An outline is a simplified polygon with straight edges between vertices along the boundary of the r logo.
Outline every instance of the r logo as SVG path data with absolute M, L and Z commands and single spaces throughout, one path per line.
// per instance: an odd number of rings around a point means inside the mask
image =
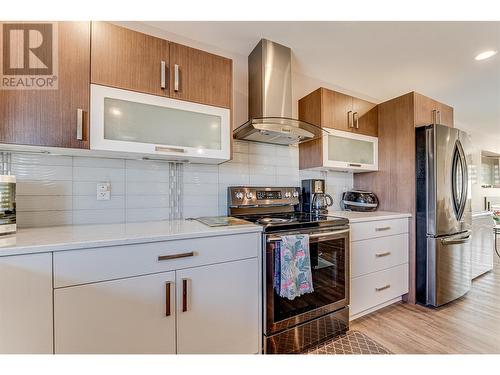
M 52 23 L 28 24 L 11 24 L 7 23 L 3 25 L 3 63 L 3 75 L 49 75 L 53 74 L 52 48 Z
M 57 56 L 58 51 L 57 30 L 57 23 L 49 22 L 39 22 L 19 23 L 7 22 L 1 23 L 0 34 L 1 32 L 0 44 L 2 48 L 0 78 L 0 89 L 12 90 L 17 89 L 27 90 L 40 89 L 58 89 L 58 71 Z

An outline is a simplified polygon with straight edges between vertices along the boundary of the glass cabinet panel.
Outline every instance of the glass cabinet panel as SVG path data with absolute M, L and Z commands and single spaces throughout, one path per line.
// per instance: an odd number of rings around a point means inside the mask
M 368 141 L 343 137 L 335 135 L 328 135 L 328 159 L 332 161 L 336 161 L 350 163 L 367 164 L 371 165 L 375 163 L 375 145 L 373 141 Z
M 104 101 L 104 138 L 109 140 L 148 143 L 160 145 L 172 145 L 205 149 L 220 150 L 222 145 L 221 128 L 222 121 L 221 117 L 216 115 L 190 111 L 106 97 Z

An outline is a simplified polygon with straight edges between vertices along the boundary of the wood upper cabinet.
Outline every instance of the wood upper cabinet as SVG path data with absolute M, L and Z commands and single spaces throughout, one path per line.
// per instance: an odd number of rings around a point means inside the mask
M 322 127 L 357 133 L 372 136 L 378 136 L 378 117 L 376 104 L 354 97 L 328 89 L 320 88 L 299 100 L 299 119 L 310 122 Z
M 438 123 L 452 127 L 454 126 L 453 115 L 453 108 L 421 94 L 415 92 L 413 93 L 414 101 L 414 106 L 415 126 L 423 126 L 435 123 Z
M 91 82 L 97 84 L 157 95 L 168 96 L 170 83 L 168 79 L 169 51 L 169 42 L 165 40 L 111 24 L 106 22 L 92 22 L 92 51 Z
M 58 60 L 57 89 L 29 90 L 0 90 L 0 143 L 73 148 L 89 148 L 88 135 L 89 87 L 90 55 L 90 22 L 57 22 Z M 77 131 L 80 126 L 82 133 L 82 140 L 77 139 Z M 79 122 L 81 118 L 81 127 Z
M 170 95 L 174 98 L 227 108 L 231 108 L 232 104 L 232 60 L 196 49 L 175 43 L 170 43 Z

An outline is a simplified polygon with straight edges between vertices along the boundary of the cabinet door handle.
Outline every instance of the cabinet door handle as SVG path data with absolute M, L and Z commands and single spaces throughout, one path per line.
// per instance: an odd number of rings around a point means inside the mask
M 352 128 L 354 127 L 353 122 L 353 120 L 352 111 L 348 111 L 347 113 L 348 119 L 348 128 Z
M 158 261 L 162 261 L 171 260 L 182 258 L 191 257 L 195 255 L 194 251 L 190 251 L 192 252 L 181 253 L 170 255 L 166 255 L 158 256 Z
M 378 257 L 384 257 L 389 255 L 392 253 L 389 251 L 381 253 L 376 253 L 375 256 Z
M 167 317 L 171 315 L 171 289 L 172 283 L 170 282 L 166 282 L 166 295 L 165 293 L 166 301 L 166 305 L 165 316 L 167 316 Z
M 386 284 L 385 286 L 380 287 L 376 287 L 375 289 L 377 292 L 385 290 L 389 288 L 390 288 L 390 284 Z
M 432 110 L 432 123 L 433 125 L 437 124 L 437 110 Z
M 182 312 L 187 312 L 188 310 L 188 279 L 182 279 Z
M 387 227 L 379 227 L 375 228 L 375 231 L 384 231 L 389 230 L 392 228 L 389 226 L 385 226 Z
M 179 66 L 180 65 L 176 64 L 174 66 L 174 91 L 177 92 L 179 91 Z
M 349 163 L 349 166 L 352 167 L 362 167 L 362 165 L 361 164 Z
M 359 129 L 359 123 L 358 114 L 359 113 L 355 112 L 353 114 L 353 127 L 356 127 L 354 128 Z
M 182 153 L 186 153 L 186 150 L 182 148 L 167 147 L 161 146 L 155 146 L 155 151 L 160 152 L 169 152 Z
M 438 119 L 438 124 L 442 124 L 441 113 L 438 109 L 437 113 Z
M 161 89 L 166 89 L 166 63 L 165 61 L 161 61 Z
M 79 108 L 77 110 L 77 134 L 76 136 L 77 140 L 83 140 L 83 109 Z

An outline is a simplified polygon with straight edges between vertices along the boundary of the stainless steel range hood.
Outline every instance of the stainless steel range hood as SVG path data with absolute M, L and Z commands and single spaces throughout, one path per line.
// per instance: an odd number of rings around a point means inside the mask
M 292 118 L 291 71 L 291 49 L 263 38 L 248 57 L 248 71 L 249 99 L 248 104 L 249 120 L 233 131 L 234 139 L 239 139 L 258 142 L 285 145 L 295 144 L 319 138 L 322 134 L 327 132 L 318 126 Z

